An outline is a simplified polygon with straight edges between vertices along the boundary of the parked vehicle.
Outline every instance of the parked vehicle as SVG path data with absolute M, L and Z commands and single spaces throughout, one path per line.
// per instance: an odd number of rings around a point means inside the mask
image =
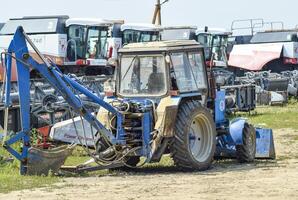
M 205 29 L 197 29 L 196 32 L 196 40 L 201 44 L 204 46 L 207 65 L 211 67 L 227 67 L 228 60 L 227 53 L 228 43 L 228 39 L 231 34 L 231 32 L 229 32 L 223 29 L 210 29 L 206 26 Z
M 56 63 L 64 73 L 73 73 L 77 75 L 89 75 L 112 74 L 112 70 L 107 64 L 107 59 L 117 57 L 117 52 L 120 47 L 122 42 L 119 27 L 124 21 L 117 21 L 98 19 L 71 19 L 67 16 L 39 16 L 37 17 L 27 17 L 11 19 L 6 23 L 0 32 L 0 49 L 2 53 L 5 50 L 11 39 L 14 32 L 18 26 L 24 26 L 28 30 L 28 34 L 40 51 Z M 32 78 L 34 78 L 34 73 L 32 73 Z M 13 73 L 14 81 L 16 78 Z
M 159 41 L 161 36 L 160 35 L 161 30 L 162 30 L 161 26 L 150 24 L 130 23 L 126 23 L 121 25 L 122 38 L 123 44 L 124 45 L 131 43 L 146 42 L 155 41 Z

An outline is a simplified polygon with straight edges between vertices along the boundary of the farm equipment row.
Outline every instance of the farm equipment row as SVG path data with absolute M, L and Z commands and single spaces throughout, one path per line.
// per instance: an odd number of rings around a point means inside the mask
M 236 82 L 243 84 L 255 84 L 256 86 L 257 101 L 260 105 L 279 104 L 283 104 L 287 103 L 289 96 L 297 97 L 298 93 L 297 92 L 298 87 L 297 82 L 297 71 L 285 71 L 281 73 L 273 73 L 269 71 L 262 71 L 260 72 L 247 72 L 244 77 L 236 77 Z
M 144 163 L 158 162 L 164 154 L 170 153 L 176 166 L 189 170 L 205 170 L 209 168 L 214 157 L 235 158 L 242 162 L 251 162 L 256 158 L 275 159 L 272 129 L 256 128 L 243 119 L 235 119 L 230 121 L 225 117 L 226 103 L 226 91 L 215 87 L 213 78 L 205 65 L 204 48 L 194 41 L 168 41 L 130 44 L 119 50 L 119 65 L 116 72 L 116 89 L 103 99 L 92 90 L 72 76 L 63 74 L 55 64 L 44 57 L 21 27 L 19 27 L 13 37 L 5 57 L 5 115 L 3 147 L 18 159 L 21 164 L 21 174 L 47 174 L 49 170 L 57 171 L 63 163 L 73 148 L 74 140 L 69 140 L 70 147 L 59 147 L 46 150 L 32 146 L 30 139 L 31 135 L 30 102 L 30 69 L 34 69 L 51 86 L 70 108 L 73 128 L 79 145 L 83 146 L 97 166 L 82 165 L 71 169 L 75 171 L 93 170 L 123 166 L 136 167 L 140 161 L 140 157 L 144 157 Z M 8 135 L 8 117 L 11 104 L 11 73 L 13 60 L 15 60 L 18 74 L 18 91 L 21 116 L 21 130 L 14 135 Z M 31 47 L 43 64 L 38 63 L 29 53 L 27 42 Z M 20 141 L 23 143 L 21 151 L 16 151 L 12 145 Z M 81 121 L 82 131 L 78 131 L 75 120 L 76 115 Z M 101 108 L 96 112 L 89 108 L 88 101 Z M 87 133 L 85 127 L 86 122 L 94 131 Z M 87 143 L 87 134 L 91 135 L 92 139 L 91 143 Z

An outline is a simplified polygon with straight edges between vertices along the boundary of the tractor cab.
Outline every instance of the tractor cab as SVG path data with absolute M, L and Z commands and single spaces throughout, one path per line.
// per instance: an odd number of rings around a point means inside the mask
M 228 60 L 227 55 L 227 51 L 228 39 L 231 34 L 230 32 L 226 32 L 225 30 L 217 29 L 208 29 L 206 26 L 205 30 L 200 30 L 199 28 L 196 32 L 196 40 L 201 44 L 204 46 L 205 56 L 206 60 L 206 64 L 209 66 L 218 67 L 227 67 L 227 62 Z
M 131 43 L 145 42 L 158 41 L 160 40 L 160 35 L 161 27 L 156 25 L 150 24 L 149 24 L 128 23 L 121 25 L 122 38 L 123 44 L 124 45 Z
M 120 49 L 121 42 L 120 33 L 114 33 L 118 29 L 114 26 L 118 26 L 124 22 L 117 21 L 98 19 L 77 19 L 73 18 L 66 21 L 66 25 L 68 38 L 67 45 L 67 62 L 64 63 L 67 65 L 87 65 L 106 66 L 107 62 L 107 59 L 113 57 L 114 47 L 115 42 L 111 41 L 112 38 L 120 40 L 118 46 Z
M 120 57 L 120 66 L 118 72 L 118 81 L 117 94 L 122 97 L 149 97 L 155 99 L 160 99 L 169 96 L 190 96 L 197 97 L 205 103 L 208 89 L 206 69 L 205 68 L 203 52 L 203 47 L 196 42 L 189 40 L 183 41 L 168 41 L 144 43 L 136 43 L 127 45 L 119 51 Z

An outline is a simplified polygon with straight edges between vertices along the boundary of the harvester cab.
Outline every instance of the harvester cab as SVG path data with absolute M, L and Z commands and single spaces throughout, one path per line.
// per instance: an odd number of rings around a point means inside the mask
M 160 39 L 160 34 L 161 30 L 162 30 L 160 26 L 151 24 L 130 23 L 129 23 L 124 23 L 126 24 L 121 25 L 122 38 L 123 44 L 124 45 L 131 43 L 148 42 L 155 41 L 159 41 Z
M 48 62 L 37 49 L 20 26 L 15 34 L 6 57 L 6 84 L 5 97 L 6 115 L 9 110 L 10 98 L 10 81 L 11 62 L 15 55 L 19 75 L 19 80 L 22 130 L 14 136 L 8 137 L 5 127 L 4 147 L 17 158 L 21 161 L 21 170 L 23 174 L 38 168 L 37 166 L 45 166 L 45 161 L 53 163 L 49 167 L 56 169 L 57 165 L 61 164 L 61 156 L 50 159 L 49 152 L 41 151 L 31 145 L 30 140 L 29 67 L 36 69 L 57 91 L 64 99 L 74 113 L 85 119 L 80 126 L 84 127 L 85 122 L 89 123 L 95 131 L 95 135 L 91 131 L 91 140 L 86 138 L 88 133 L 84 130 L 79 134 L 74 119 L 73 124 L 76 131 L 76 141 L 85 148 L 87 152 L 98 165 L 89 167 L 89 163 L 75 168 L 75 171 L 94 170 L 112 168 L 121 166 L 136 167 L 146 163 L 159 161 L 163 155 L 170 153 L 175 165 L 183 169 L 194 170 L 206 170 L 211 166 L 214 156 L 219 157 L 237 158 L 242 162 L 250 162 L 257 158 L 274 158 L 274 151 L 272 130 L 268 129 L 255 128 L 243 119 L 237 119 L 230 123 L 225 117 L 225 91 L 221 90 L 216 91 L 216 99 L 208 97 L 210 89 L 204 59 L 203 47 L 194 41 L 172 41 L 128 44 L 119 51 L 119 65 L 117 69 L 117 83 L 114 95 L 108 96 L 103 100 L 75 79 L 61 73 L 54 63 Z M 28 53 L 27 42 L 32 47 L 45 64 L 38 64 Z M 86 105 L 89 101 L 100 106 L 96 118 Z M 23 147 L 20 153 L 11 146 L 18 141 L 23 141 Z M 139 164 L 141 156 L 145 158 L 143 163 Z M 82 95 L 86 97 L 88 101 L 80 99 Z
M 103 66 L 107 66 L 107 60 L 110 58 L 117 59 L 117 52 L 120 47 L 122 42 L 121 38 L 120 27 L 123 21 L 119 21 L 99 19 L 94 19 L 75 18 L 71 19 L 67 19 L 65 24 L 67 31 L 68 38 L 67 45 L 67 54 L 65 64 L 68 65 L 88 65 Z
M 210 29 L 206 26 L 204 30 L 198 29 L 196 32 L 197 41 L 204 46 L 206 63 L 208 67 L 225 67 L 225 69 L 228 65 L 228 58 L 227 53 L 228 39 L 231 34 L 231 33 L 226 31 L 222 29 Z

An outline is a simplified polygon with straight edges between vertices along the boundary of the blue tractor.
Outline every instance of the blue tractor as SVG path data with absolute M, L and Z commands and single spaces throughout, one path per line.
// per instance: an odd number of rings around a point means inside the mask
M 107 96 L 103 99 L 97 96 L 93 91 L 81 84 L 72 76 L 62 74 L 53 62 L 46 59 L 38 50 L 27 36 L 21 26 L 17 30 L 6 54 L 6 84 L 5 95 L 6 117 L 9 111 L 10 101 L 10 75 L 12 58 L 17 61 L 18 82 L 20 98 L 22 130 L 14 136 L 5 135 L 3 145 L 8 151 L 21 161 L 21 174 L 37 174 L 46 173 L 50 170 L 57 170 L 68 154 L 62 148 L 47 150 L 41 150 L 31 145 L 30 140 L 31 131 L 30 122 L 30 109 L 29 68 L 34 68 L 42 77 L 46 79 L 69 106 L 73 112 L 82 119 L 83 128 L 86 121 L 96 132 L 88 138 L 89 133 L 84 130 L 80 132 L 73 118 L 73 124 L 76 131 L 76 136 L 72 142 L 83 146 L 97 166 L 86 164 L 73 168 L 63 168 L 68 170 L 81 171 L 87 171 L 125 166 L 134 167 L 147 163 L 160 161 L 161 157 L 166 154 L 170 154 L 176 166 L 186 170 L 207 170 L 211 165 L 214 158 L 236 158 L 241 162 L 251 162 L 256 158 L 275 158 L 272 129 L 255 128 L 244 119 L 236 119 L 230 122 L 225 116 L 225 91 L 218 89 L 213 83 L 211 76 L 206 70 L 203 46 L 194 41 L 169 41 L 129 44 L 120 50 L 116 76 L 115 90 L 105 92 Z M 31 46 L 43 62 L 42 64 L 36 62 L 31 56 L 28 50 L 27 43 Z M 86 105 L 91 102 L 101 107 L 97 113 L 93 113 Z M 22 141 L 23 145 L 21 152 L 14 150 L 12 145 L 18 141 Z M 139 163 L 142 156 L 145 163 Z

